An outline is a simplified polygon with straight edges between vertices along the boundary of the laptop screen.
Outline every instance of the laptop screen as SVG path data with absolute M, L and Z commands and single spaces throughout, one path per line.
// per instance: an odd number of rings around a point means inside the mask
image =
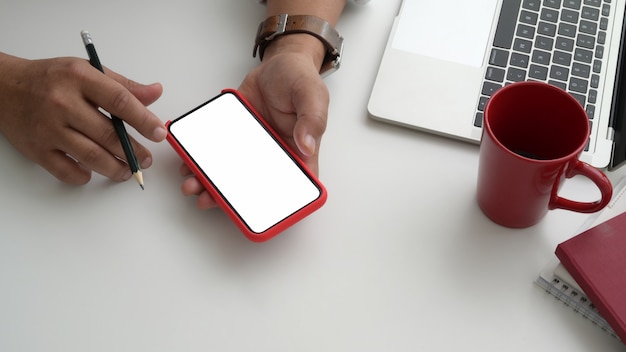
M 616 82 L 613 95 L 613 100 L 611 112 L 611 124 L 614 130 L 614 139 L 613 154 L 608 169 L 611 170 L 617 168 L 626 161 L 626 69 L 625 65 L 626 55 L 625 45 L 626 27 L 626 21 L 622 28 L 622 35 L 620 45 L 618 68 L 616 76 Z

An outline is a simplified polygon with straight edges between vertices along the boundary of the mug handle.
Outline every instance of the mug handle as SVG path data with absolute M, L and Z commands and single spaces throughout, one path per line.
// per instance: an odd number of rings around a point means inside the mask
M 568 179 L 576 175 L 581 175 L 590 179 L 599 189 L 601 193 L 601 197 L 599 200 L 592 202 L 580 202 L 567 199 L 558 196 L 556 188 L 552 195 L 550 203 L 550 209 L 554 209 L 558 208 L 573 211 L 584 213 L 591 213 L 596 212 L 604 208 L 610 201 L 612 197 L 613 189 L 611 182 L 605 174 L 596 168 L 586 163 L 577 160 L 574 166 L 567 176 Z

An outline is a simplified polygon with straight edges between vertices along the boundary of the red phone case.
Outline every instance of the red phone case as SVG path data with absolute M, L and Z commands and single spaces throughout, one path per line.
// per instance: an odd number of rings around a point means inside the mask
M 211 99 L 212 100 L 224 94 L 233 94 L 253 113 L 256 118 L 269 132 L 273 137 L 292 157 L 300 167 L 308 176 L 320 191 L 319 197 L 307 205 L 263 232 L 259 233 L 252 231 L 240 216 L 224 198 L 208 178 L 203 173 L 174 136 L 170 133 L 170 126 L 175 120 L 165 122 L 168 130 L 167 140 L 180 157 L 202 184 L 209 193 L 248 239 L 254 242 L 263 242 L 275 236 L 320 208 L 325 202 L 327 198 L 327 191 L 323 185 L 308 168 L 300 158 L 289 148 L 269 125 L 236 89 L 223 89 L 221 94 Z M 189 114 L 187 113 L 182 116 L 179 119 Z

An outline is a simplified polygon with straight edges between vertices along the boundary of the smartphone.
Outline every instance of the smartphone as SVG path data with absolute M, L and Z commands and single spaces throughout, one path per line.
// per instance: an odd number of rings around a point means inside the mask
M 327 196 L 325 188 L 306 166 L 241 95 L 237 90 L 227 89 L 217 96 L 180 117 L 167 122 L 168 133 L 167 140 L 220 206 L 250 240 L 257 242 L 268 240 L 321 207 L 325 203 Z

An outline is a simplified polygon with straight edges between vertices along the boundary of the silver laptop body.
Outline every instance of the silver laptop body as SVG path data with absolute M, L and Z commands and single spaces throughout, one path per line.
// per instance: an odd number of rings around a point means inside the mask
M 620 58 L 624 16 L 626 0 L 404 0 L 394 21 L 368 105 L 369 115 L 375 119 L 479 144 L 481 136 L 482 110 L 490 95 L 505 84 L 523 80 L 545 81 L 563 88 L 576 97 L 587 110 L 592 128 L 589 145 L 580 159 L 600 168 L 609 165 L 613 147 L 611 121 L 612 102 Z

